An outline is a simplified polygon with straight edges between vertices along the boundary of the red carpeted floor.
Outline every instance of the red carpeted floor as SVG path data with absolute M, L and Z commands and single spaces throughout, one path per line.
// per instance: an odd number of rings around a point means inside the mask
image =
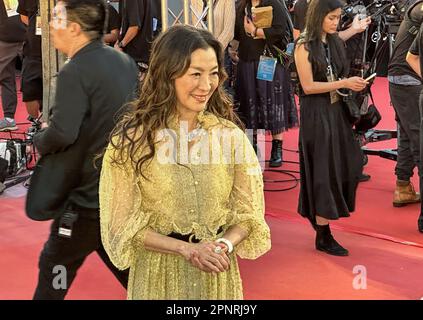
M 371 180 L 360 184 L 358 192 L 357 209 L 351 217 L 332 223 L 336 238 L 350 250 L 350 257 L 333 257 L 313 250 L 314 232 L 307 222 L 296 213 L 299 187 L 283 192 L 266 192 L 266 214 L 272 233 L 272 251 L 256 261 L 240 261 L 246 299 L 420 299 L 423 295 L 423 234 L 418 233 L 416 223 L 420 205 L 413 205 L 402 208 L 392 208 L 392 200 L 395 178 L 393 173 L 395 162 L 370 155 L 365 171 L 371 175 Z M 13 187 L 0 197 L 0 299 L 30 299 L 36 283 L 38 255 L 48 234 L 49 223 L 34 222 L 26 218 L 24 212 L 24 191 L 22 187 Z M 67 299 L 125 299 L 125 292 L 94 253 L 85 261 L 71 289 Z M 384 118 L 377 128 L 386 129 L 395 129 L 394 114 L 390 106 L 386 79 L 377 79 L 373 89 L 376 102 Z M 284 135 L 284 148 L 297 150 L 298 130 L 292 130 Z M 265 172 L 265 181 L 290 179 L 279 173 Z M 280 183 L 266 183 L 266 189 L 287 188 L 293 186 L 292 182 Z M 396 147 L 396 140 L 368 145 L 373 148 Z M 25 120 L 25 109 L 21 103 L 18 108 L 18 120 Z M 285 160 L 297 161 L 297 153 L 285 152 Z M 284 169 L 298 170 L 298 164 L 284 164 Z M 359 273 L 354 273 L 355 268 L 359 268 Z M 360 288 L 355 287 L 357 283 L 361 284 Z

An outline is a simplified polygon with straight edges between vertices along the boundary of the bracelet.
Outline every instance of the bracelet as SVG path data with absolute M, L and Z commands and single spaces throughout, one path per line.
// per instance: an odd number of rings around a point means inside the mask
M 228 253 L 232 253 L 234 248 L 234 247 L 232 243 L 232 242 L 227 239 L 223 238 L 220 238 L 216 240 L 216 242 L 225 244 L 228 248 Z

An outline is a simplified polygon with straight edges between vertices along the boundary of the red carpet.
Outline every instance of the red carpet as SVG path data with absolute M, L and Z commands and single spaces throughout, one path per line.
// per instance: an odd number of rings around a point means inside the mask
M 396 208 L 391 207 L 395 180 L 393 172 L 395 162 L 370 155 L 365 171 L 371 175 L 371 180 L 359 185 L 356 212 L 349 218 L 333 222 L 335 237 L 350 250 L 350 257 L 332 257 L 313 250 L 314 234 L 308 222 L 296 213 L 297 200 L 299 188 L 283 192 L 266 192 L 266 211 L 272 234 L 272 251 L 256 261 L 240 261 L 246 299 L 420 299 L 423 295 L 422 265 L 423 261 L 423 235 L 417 232 L 416 220 L 419 212 L 419 205 Z M 0 197 L 0 286 L 0 299 L 30 299 L 36 283 L 38 255 L 47 237 L 49 223 L 34 222 L 26 218 L 23 210 L 24 200 L 21 187 L 14 187 Z M 67 299 L 125 299 L 125 292 L 96 255 L 92 255 L 85 261 L 71 289 Z M 377 105 L 384 117 L 378 128 L 395 129 L 393 110 L 390 106 L 386 79 L 378 79 L 373 89 Z M 367 289 L 354 289 L 353 282 L 356 275 L 352 272 L 355 266 L 365 266 L 367 274 Z M 298 130 L 291 130 L 284 137 L 284 148 L 297 149 Z M 373 148 L 396 147 L 396 140 L 367 145 Z M 266 183 L 266 189 L 285 188 L 293 186 L 292 182 L 274 184 Z M 281 180 L 290 178 L 281 174 L 266 172 L 265 179 Z M 297 153 L 284 152 L 285 160 L 297 161 Z M 25 120 L 25 107 L 19 104 L 18 119 Z M 285 163 L 283 169 L 298 170 L 298 165 Z

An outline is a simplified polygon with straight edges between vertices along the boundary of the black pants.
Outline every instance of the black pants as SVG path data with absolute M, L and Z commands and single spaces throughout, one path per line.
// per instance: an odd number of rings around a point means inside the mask
M 65 297 L 75 277 L 78 270 L 83 263 L 86 257 L 95 250 L 125 289 L 128 281 L 129 270 L 119 271 L 111 262 L 107 255 L 101 242 L 100 225 L 98 217 L 94 218 L 85 217 L 83 212 L 79 212 L 78 220 L 74 223 L 71 238 L 64 238 L 58 235 L 59 219 L 57 219 L 52 223 L 50 235 L 41 253 L 39 263 L 39 275 L 38 284 L 33 299 L 38 300 L 63 300 Z M 66 273 L 66 288 L 58 288 L 58 279 L 64 266 Z
M 4 117 L 14 118 L 16 110 L 17 104 L 16 79 L 15 70 L 16 63 L 16 59 L 21 55 L 23 43 L 9 43 L 0 41 L 0 78 L 1 98 L 1 102 L 3 109 Z
M 43 84 L 42 65 L 42 61 L 41 57 L 25 57 L 23 61 L 22 72 L 22 79 L 21 84 L 22 98 L 23 102 L 42 101 L 43 97 Z
M 396 119 L 399 124 L 398 151 L 398 155 L 395 173 L 399 180 L 409 181 L 415 167 L 419 168 L 419 174 L 421 177 L 420 164 L 420 134 L 421 112 L 419 106 L 419 97 L 422 90 L 423 86 L 406 86 L 389 83 L 389 88 L 391 100 L 396 113 Z

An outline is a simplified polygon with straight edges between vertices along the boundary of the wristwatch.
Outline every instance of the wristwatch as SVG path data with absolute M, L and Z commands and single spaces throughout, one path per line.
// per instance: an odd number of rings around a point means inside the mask
M 120 48 L 124 48 L 124 45 L 122 41 L 119 41 L 118 44 L 119 49 Z

